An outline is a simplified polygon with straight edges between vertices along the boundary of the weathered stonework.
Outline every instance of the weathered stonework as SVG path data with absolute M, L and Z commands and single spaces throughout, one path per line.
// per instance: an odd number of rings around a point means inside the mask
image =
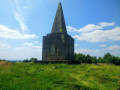
M 49 34 L 46 35 L 48 36 L 43 36 L 43 49 L 42 56 L 42 60 L 47 60 L 45 61 L 50 60 L 74 60 L 74 40 L 71 36 L 67 34 L 66 26 L 65 24 L 64 17 L 62 9 L 61 3 L 59 3 L 56 15 L 52 29 L 51 33 Z

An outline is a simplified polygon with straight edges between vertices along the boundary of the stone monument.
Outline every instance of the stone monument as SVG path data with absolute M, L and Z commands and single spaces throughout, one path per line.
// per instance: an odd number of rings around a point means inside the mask
M 74 40 L 71 36 L 67 34 L 66 26 L 63 13 L 62 7 L 61 3 L 59 3 L 56 14 L 53 25 L 52 29 L 50 34 L 47 34 L 47 36 L 43 36 L 43 44 L 42 59 L 44 61 L 58 61 L 69 60 L 71 60 L 69 61 L 74 60 Z

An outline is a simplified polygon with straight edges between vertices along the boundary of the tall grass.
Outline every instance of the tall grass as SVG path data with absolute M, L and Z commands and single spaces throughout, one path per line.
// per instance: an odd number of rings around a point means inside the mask
M 20 62 L 12 63 L 3 61 L 1 65 L 0 63 L 0 90 L 77 90 L 81 89 L 82 90 L 88 89 L 95 90 L 93 89 L 108 90 L 113 90 L 120 89 L 120 66 L 118 66 L 107 64 L 85 64 L 77 65 L 59 64 L 40 64 L 28 63 Z M 7 64 L 2 64 L 4 63 L 9 63 Z

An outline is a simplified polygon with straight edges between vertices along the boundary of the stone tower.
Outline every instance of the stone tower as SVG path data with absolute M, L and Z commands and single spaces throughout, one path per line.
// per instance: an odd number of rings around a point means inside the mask
M 43 61 L 47 61 L 52 60 L 56 61 L 69 60 L 74 60 L 74 40 L 71 36 L 67 34 L 66 26 L 63 13 L 62 7 L 61 3 L 59 3 L 56 14 L 53 25 L 52 29 L 50 34 L 47 34 L 47 36 L 43 36 L 43 44 L 42 59 Z

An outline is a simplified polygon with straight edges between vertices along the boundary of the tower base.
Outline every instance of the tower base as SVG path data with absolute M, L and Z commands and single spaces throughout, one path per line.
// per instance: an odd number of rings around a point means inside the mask
M 42 58 L 43 62 L 45 60 L 54 60 L 59 61 L 66 60 L 70 61 L 68 60 L 74 60 L 74 39 L 69 35 L 65 33 L 53 33 L 55 34 L 50 33 L 52 34 L 47 34 L 47 36 L 44 36 L 43 39 L 43 47 Z

